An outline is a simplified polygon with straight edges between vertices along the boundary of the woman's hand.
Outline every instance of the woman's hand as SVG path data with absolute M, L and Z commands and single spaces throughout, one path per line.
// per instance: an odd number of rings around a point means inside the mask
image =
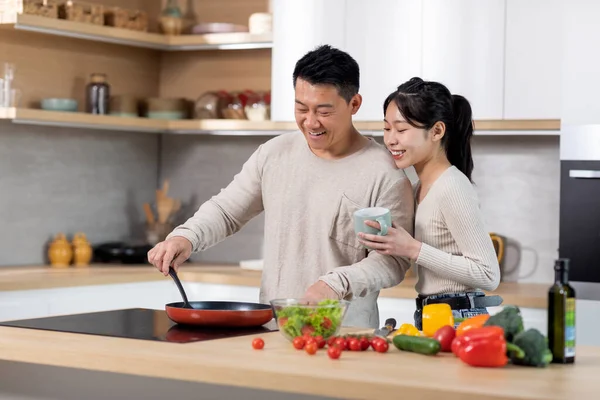
M 381 254 L 387 255 L 407 257 L 411 259 L 417 259 L 421 248 L 421 243 L 412 237 L 406 230 L 401 227 L 397 227 L 393 225 L 388 230 L 387 235 L 383 236 L 359 232 L 358 235 L 361 243 L 375 250 Z M 366 225 L 376 229 L 380 229 L 379 223 L 369 220 L 364 222 Z

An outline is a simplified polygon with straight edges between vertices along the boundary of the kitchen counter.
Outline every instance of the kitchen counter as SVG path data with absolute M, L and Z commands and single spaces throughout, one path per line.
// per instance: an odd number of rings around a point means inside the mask
M 119 265 L 95 264 L 85 268 L 75 268 L 57 269 L 46 266 L 34 266 L 4 267 L 0 268 L 0 291 L 30 290 L 95 285 L 159 281 L 170 278 L 162 276 L 152 266 L 146 265 L 127 266 Z M 260 286 L 261 272 L 242 269 L 235 265 L 211 265 L 187 264 L 180 269 L 179 273 L 181 281 L 258 287 Z M 505 304 L 517 305 L 523 307 L 543 309 L 547 308 L 547 291 L 550 285 L 503 282 L 494 293 L 503 297 Z M 380 297 L 414 299 L 417 294 L 414 288 L 417 279 L 410 277 L 396 287 L 382 290 Z
M 398 351 L 392 346 L 387 354 L 376 353 L 372 350 L 363 352 L 344 352 L 339 360 L 331 360 L 322 349 L 314 357 L 296 349 L 278 332 L 264 334 L 265 348 L 259 351 L 251 349 L 251 341 L 256 335 L 184 344 L 125 339 L 5 327 L 0 327 L 0 360 L 114 373 L 200 383 L 267 390 L 316 396 L 326 396 L 349 399 L 368 398 L 395 398 L 400 394 L 404 398 L 448 400 L 470 398 L 485 400 L 514 399 L 595 399 L 600 391 L 600 347 L 578 347 L 576 365 L 552 365 L 545 369 L 511 366 L 499 369 L 474 368 L 466 365 L 449 353 L 433 357 Z

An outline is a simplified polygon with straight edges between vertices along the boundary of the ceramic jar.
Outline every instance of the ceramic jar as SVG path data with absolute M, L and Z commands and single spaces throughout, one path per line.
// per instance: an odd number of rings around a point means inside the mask
M 67 240 L 63 233 L 58 233 L 55 237 L 53 241 L 50 245 L 48 251 L 48 257 L 50 261 L 51 266 L 55 268 L 67 268 L 70 264 L 73 257 L 73 252 L 71 244 Z

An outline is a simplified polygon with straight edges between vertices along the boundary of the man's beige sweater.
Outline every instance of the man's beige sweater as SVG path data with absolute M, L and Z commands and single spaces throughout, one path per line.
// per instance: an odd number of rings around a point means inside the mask
M 386 149 L 373 140 L 359 151 L 343 159 L 331 160 L 319 158 L 310 150 L 301 132 L 294 132 L 280 135 L 266 142 L 257 149 L 227 187 L 202 205 L 194 215 L 168 236 L 184 236 L 192 243 L 194 251 L 202 251 L 214 245 L 240 230 L 249 220 L 265 211 L 264 263 L 259 301 L 266 302 L 276 298 L 298 298 L 303 296 L 307 288 L 319 280 L 325 281 L 341 298 L 352 300 L 344 321 L 345 326 L 379 327 L 377 300 L 380 289 L 395 286 L 401 282 L 411 263 L 407 259 L 382 255 L 374 251 L 367 253 L 358 240 L 353 228 L 353 212 L 361 208 L 376 206 L 390 209 L 393 222 L 413 234 L 414 201 L 411 183 L 402 170 L 396 169 L 393 160 Z

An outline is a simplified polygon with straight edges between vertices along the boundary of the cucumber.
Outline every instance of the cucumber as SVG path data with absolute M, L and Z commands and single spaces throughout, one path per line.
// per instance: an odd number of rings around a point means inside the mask
M 395 347 L 400 350 L 412 352 L 427 355 L 435 355 L 440 352 L 441 348 L 440 342 L 435 339 L 426 337 L 419 336 L 401 335 L 394 336 L 392 341 Z

